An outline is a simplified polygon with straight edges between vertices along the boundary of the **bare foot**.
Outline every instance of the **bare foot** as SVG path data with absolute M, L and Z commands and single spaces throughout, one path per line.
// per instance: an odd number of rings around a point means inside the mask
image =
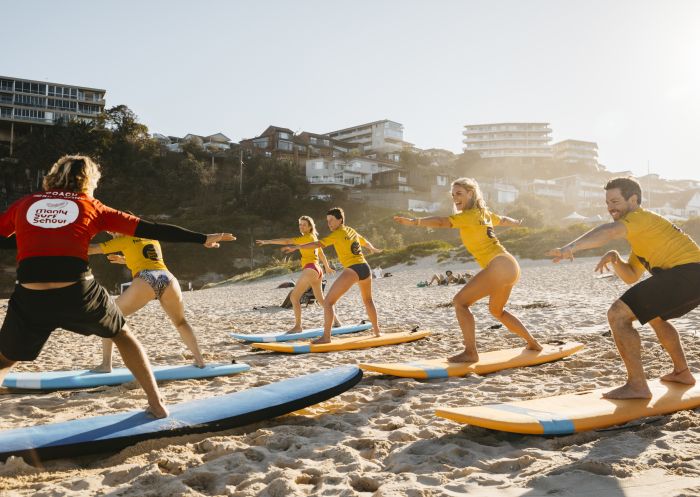
M 661 377 L 660 379 L 661 381 L 674 382 L 689 385 L 693 385 L 697 382 L 695 378 L 688 368 L 686 368 L 678 372 L 674 371 Z
M 329 337 L 323 336 L 313 341 L 312 340 L 311 344 L 319 344 L 317 345 L 331 343 L 331 338 Z
M 295 325 L 295 327 L 287 331 L 285 334 L 294 334 L 302 332 L 304 330 L 300 327 L 296 327 Z
M 343 326 L 343 324 L 339 321 L 335 321 L 333 325 L 333 328 L 338 328 Z
M 622 386 L 604 393 L 602 398 L 613 399 L 648 399 L 652 397 L 652 394 L 646 382 L 641 385 L 632 385 L 628 383 Z
M 158 403 L 155 405 L 150 404 L 145 410 L 146 414 L 154 418 L 159 419 L 165 418 L 169 416 L 169 412 L 167 408 L 164 403 L 163 399 L 159 399 Z
M 469 352 L 465 351 L 459 354 L 448 358 L 448 362 L 457 363 L 470 363 L 479 361 L 479 356 L 477 352 Z
M 206 367 L 206 363 L 202 360 L 200 361 L 195 361 L 195 366 L 201 369 L 205 368 Z
M 535 340 L 534 342 L 528 342 L 527 346 L 526 347 L 527 350 L 539 351 L 543 350 L 543 348 L 541 344 Z
M 112 372 L 112 368 L 113 367 L 102 364 L 90 370 L 90 372 L 95 373 L 110 373 Z

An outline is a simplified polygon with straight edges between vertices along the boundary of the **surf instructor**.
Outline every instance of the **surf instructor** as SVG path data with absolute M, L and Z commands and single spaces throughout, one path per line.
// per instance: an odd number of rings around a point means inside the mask
M 17 246 L 17 283 L 8 304 L 7 314 L 0 330 L 0 383 L 17 361 L 34 361 L 53 331 L 58 327 L 83 335 L 94 335 L 112 339 L 117 346 L 124 361 L 146 393 L 149 406 L 147 411 L 156 418 L 166 417 L 168 413 L 142 347 L 126 325 L 123 314 L 109 296 L 106 290 L 96 282 L 88 266 L 88 246 L 92 236 L 101 231 L 112 231 L 129 235 L 165 241 L 199 243 L 209 248 L 217 248 L 220 241 L 235 240 L 231 233 L 205 234 L 193 232 L 176 226 L 152 223 L 106 206 L 92 196 L 101 175 L 99 166 L 87 156 L 69 155 L 57 160 L 43 180 L 43 191 L 28 195 L 13 203 L 0 217 L 0 235 L 8 237 L 15 233 Z
M 632 248 L 628 260 L 624 260 L 616 250 L 610 250 L 600 260 L 594 270 L 602 272 L 611 267 L 624 282 L 634 285 L 612 304 L 607 315 L 616 345 L 627 370 L 628 379 L 625 385 L 607 392 L 603 396 L 611 399 L 652 398 L 644 372 L 641 357 L 641 340 L 632 323 L 636 320 L 641 324 L 650 324 L 673 363 L 673 371 L 660 380 L 692 385 L 696 381 L 689 369 L 678 332 L 669 320 L 683 316 L 700 304 L 700 248 L 692 238 L 666 219 L 641 207 L 642 196 L 640 184 L 632 178 L 619 177 L 609 180 L 605 186 L 607 208 L 614 222 L 596 227 L 563 247 L 551 250 L 546 253 L 555 263 L 565 259 L 573 260 L 574 252 L 602 246 L 610 241 L 625 238 Z M 645 270 L 652 275 L 638 283 Z

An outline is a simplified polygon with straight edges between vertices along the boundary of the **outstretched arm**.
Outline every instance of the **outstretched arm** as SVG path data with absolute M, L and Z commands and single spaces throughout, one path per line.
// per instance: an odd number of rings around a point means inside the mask
M 598 263 L 595 269 L 596 272 L 602 273 L 609 270 L 608 265 L 609 263 L 612 267 L 613 271 L 627 284 L 632 284 L 639 280 L 644 271 L 643 267 L 631 263 L 632 255 L 629 261 L 625 261 L 616 250 L 611 250 L 604 255 Z
M 175 225 L 156 223 L 140 219 L 133 236 L 144 238 L 168 242 L 186 242 L 203 244 L 208 248 L 219 248 L 219 242 L 236 240 L 236 237 L 229 233 L 220 233 L 206 234 L 194 232 Z
M 363 238 L 364 243 L 361 244 L 366 247 L 373 253 L 380 253 L 384 250 L 374 247 L 372 244 L 369 240 Z
M 280 239 L 256 240 L 256 244 L 261 246 L 264 245 L 268 245 L 272 244 L 277 245 L 289 245 L 294 243 L 294 239 L 292 238 L 278 238 Z
M 511 227 L 521 226 L 523 223 L 523 219 L 518 220 L 507 216 L 500 216 L 500 222 L 498 226 Z
M 452 226 L 449 217 L 443 217 L 437 216 L 418 218 L 411 218 L 399 216 L 394 216 L 393 219 L 397 223 L 408 226 L 419 226 L 429 228 L 451 228 Z
M 626 227 L 619 221 L 605 224 L 595 227 L 580 237 L 562 247 L 550 250 L 544 254 L 552 257 L 555 263 L 565 259 L 573 260 L 573 254 L 577 251 L 600 247 L 613 240 L 625 238 L 626 234 Z
M 300 249 L 305 249 L 322 248 L 324 247 L 322 243 L 318 241 L 313 241 L 315 242 L 310 242 L 305 244 L 299 245 L 293 244 L 285 246 L 281 250 L 286 253 L 290 253 Z

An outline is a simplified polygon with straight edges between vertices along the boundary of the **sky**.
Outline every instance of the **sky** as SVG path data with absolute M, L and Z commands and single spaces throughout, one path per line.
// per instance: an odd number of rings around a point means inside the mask
M 354 0 L 348 3 L 329 0 L 200 0 L 196 2 L 177 0 L 66 0 L 58 4 L 39 0 L 4 1 L 2 7 L 3 18 L 0 75 L 107 89 L 107 107 L 126 103 L 153 132 L 178 136 L 222 132 L 235 142 L 259 135 L 269 124 L 318 134 L 386 118 L 404 124 L 404 139 L 421 148 L 442 148 L 460 153 L 465 124 L 508 122 L 550 122 L 553 141 L 574 139 L 598 142 L 600 162 L 612 171 L 630 170 L 637 175 L 653 172 L 670 179 L 700 177 L 700 0 L 590 0 L 578 3 L 572 0 Z

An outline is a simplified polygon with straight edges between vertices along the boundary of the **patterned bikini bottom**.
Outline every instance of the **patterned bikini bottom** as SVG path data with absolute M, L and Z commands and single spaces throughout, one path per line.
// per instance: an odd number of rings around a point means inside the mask
M 149 284 L 155 293 L 155 299 L 160 299 L 163 293 L 174 279 L 174 277 L 168 270 L 143 270 L 136 274 L 136 277 L 140 278 Z

